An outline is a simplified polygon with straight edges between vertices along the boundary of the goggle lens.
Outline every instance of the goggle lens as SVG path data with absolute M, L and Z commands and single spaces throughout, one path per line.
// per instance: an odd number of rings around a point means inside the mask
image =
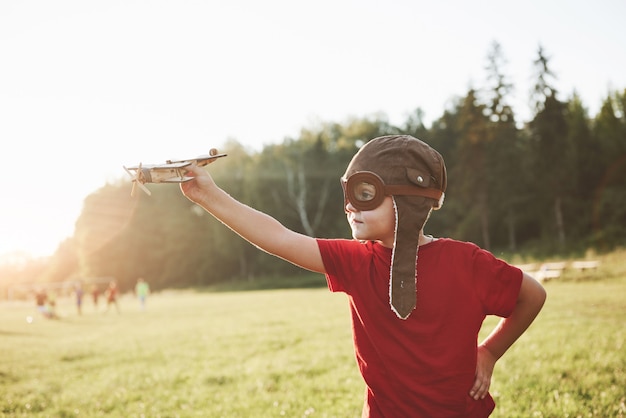
M 373 200 L 377 194 L 375 186 L 373 184 L 366 182 L 362 182 L 354 185 L 354 196 L 358 202 L 367 202 Z
M 383 201 L 385 197 L 385 187 L 384 183 L 380 177 L 374 173 L 370 172 L 358 172 L 353 174 L 347 179 L 342 179 L 342 185 L 344 193 L 345 206 L 349 201 L 354 208 L 360 211 L 372 210 L 378 207 Z

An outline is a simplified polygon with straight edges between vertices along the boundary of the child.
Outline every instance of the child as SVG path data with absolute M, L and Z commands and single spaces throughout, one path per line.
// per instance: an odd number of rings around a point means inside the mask
M 150 292 L 149 284 L 142 278 L 138 278 L 135 288 L 135 292 L 140 302 L 140 307 L 142 311 L 145 310 L 146 299 Z
M 445 164 L 440 154 L 419 139 L 402 135 L 375 138 L 362 147 L 354 156 L 341 180 L 344 190 L 346 214 L 354 239 L 316 239 L 289 230 L 273 218 L 236 201 L 216 185 L 206 171 L 194 166 L 189 169 L 195 180 L 181 184 L 182 192 L 245 239 L 267 252 L 308 270 L 325 274 L 330 291 L 346 293 L 350 304 L 356 359 L 366 385 L 366 396 L 362 417 L 487 417 L 496 405 L 488 392 L 495 363 L 530 325 L 545 302 L 545 291 L 533 278 L 473 244 L 424 235 L 423 228 L 432 210 L 441 207 L 447 183 Z M 486 315 L 497 315 L 504 318 L 483 343 L 477 344 L 478 333 Z
M 79 315 L 82 315 L 82 304 L 84 292 L 82 286 L 80 282 L 75 284 L 75 288 L 74 288 L 76 300 L 77 311 Z
M 117 281 L 113 280 L 109 282 L 108 288 L 106 292 L 107 300 L 107 306 L 105 312 L 108 312 L 111 305 L 115 306 L 117 313 L 120 313 L 120 310 L 118 302 L 118 292 Z
M 100 293 L 100 289 L 99 289 L 98 285 L 94 284 L 92 287 L 91 291 L 94 308 L 97 309 L 98 305 L 98 301 Z

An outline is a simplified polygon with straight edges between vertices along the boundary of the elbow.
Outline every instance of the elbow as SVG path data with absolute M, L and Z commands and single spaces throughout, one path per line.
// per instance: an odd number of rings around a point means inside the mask
M 541 310 L 547 298 L 547 292 L 543 286 L 537 281 L 533 278 L 525 273 L 524 272 L 524 276 L 522 285 L 523 299 L 534 306 L 537 312 Z
M 547 298 L 547 292 L 543 286 L 539 285 L 539 287 L 536 298 L 538 306 L 538 310 L 541 310 L 544 305 Z
M 544 287 L 540 284 L 536 282 L 536 287 L 534 290 L 532 297 L 533 303 L 535 307 L 537 315 L 540 312 L 544 305 L 547 298 L 547 292 Z

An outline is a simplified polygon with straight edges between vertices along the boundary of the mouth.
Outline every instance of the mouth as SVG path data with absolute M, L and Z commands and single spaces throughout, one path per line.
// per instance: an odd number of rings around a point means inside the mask
M 359 220 L 354 217 L 350 217 L 349 220 L 350 223 L 353 224 L 360 224 L 363 222 Z

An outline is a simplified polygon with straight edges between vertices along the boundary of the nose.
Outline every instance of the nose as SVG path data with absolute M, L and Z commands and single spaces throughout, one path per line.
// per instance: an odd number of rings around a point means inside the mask
M 357 209 L 348 201 L 345 206 L 344 209 L 346 213 L 351 212 L 357 212 Z

